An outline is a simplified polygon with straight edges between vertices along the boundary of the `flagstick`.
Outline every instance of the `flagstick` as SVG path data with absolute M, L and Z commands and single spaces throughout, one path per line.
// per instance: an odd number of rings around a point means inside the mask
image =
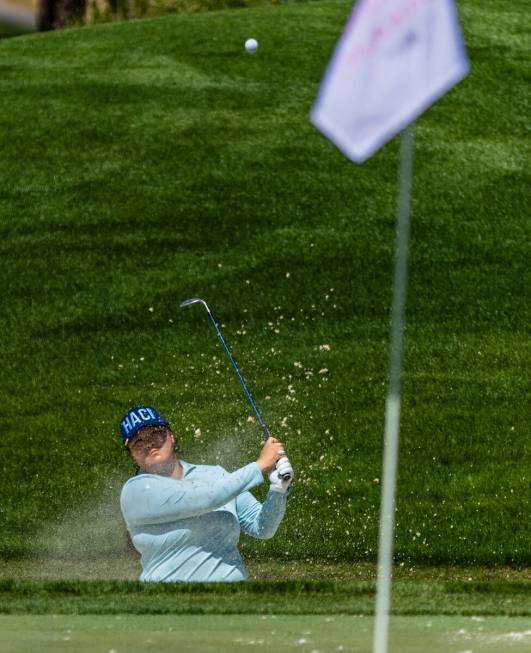
M 391 319 L 391 337 L 389 361 L 389 386 L 386 402 L 384 448 L 380 520 L 377 588 L 373 643 L 373 653 L 387 653 L 392 569 L 394 520 L 400 415 L 400 381 L 402 365 L 403 335 L 407 281 L 407 265 L 408 251 L 414 132 L 413 122 L 402 133 L 400 150 L 399 189 L 397 208 L 397 221 L 395 265 Z

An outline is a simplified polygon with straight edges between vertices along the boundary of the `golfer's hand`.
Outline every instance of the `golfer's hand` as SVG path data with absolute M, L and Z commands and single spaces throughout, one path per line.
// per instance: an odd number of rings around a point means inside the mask
M 285 454 L 283 445 L 275 437 L 269 437 L 263 445 L 261 453 L 259 457 L 256 461 L 262 472 L 267 472 L 272 469 L 279 459 Z
M 269 472 L 270 486 L 270 490 L 276 492 L 284 494 L 288 492 L 290 486 L 293 478 L 293 469 L 289 460 L 284 454 L 276 464 L 276 466 Z

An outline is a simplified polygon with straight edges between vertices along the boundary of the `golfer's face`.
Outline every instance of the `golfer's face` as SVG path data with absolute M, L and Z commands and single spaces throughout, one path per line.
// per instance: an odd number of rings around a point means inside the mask
M 141 467 L 155 465 L 165 461 L 173 454 L 173 449 L 174 439 L 172 433 L 167 427 L 161 426 L 150 426 L 140 429 L 130 444 L 130 451 L 136 463 Z

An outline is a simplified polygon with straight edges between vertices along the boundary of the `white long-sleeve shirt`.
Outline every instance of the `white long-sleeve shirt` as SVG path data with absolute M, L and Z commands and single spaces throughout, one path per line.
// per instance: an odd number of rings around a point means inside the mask
M 284 515 L 287 495 L 270 491 L 262 505 L 248 490 L 264 481 L 262 473 L 256 462 L 230 473 L 218 466 L 193 465 L 181 460 L 183 478 L 179 480 L 175 478 L 143 473 L 129 479 L 124 485 L 121 495 L 121 510 L 134 546 L 141 555 L 142 573 L 139 580 L 152 581 L 237 581 L 246 579 L 248 574 L 238 550 L 238 543 L 241 530 L 255 537 L 267 539 L 274 535 Z

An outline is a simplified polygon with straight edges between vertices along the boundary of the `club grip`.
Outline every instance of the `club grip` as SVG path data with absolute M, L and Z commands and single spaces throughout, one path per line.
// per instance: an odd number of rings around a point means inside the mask
M 292 478 L 293 472 L 290 463 L 290 470 L 280 476 L 285 481 L 289 480 Z M 277 464 L 283 461 L 287 461 L 289 464 L 289 459 L 286 457 L 288 456 L 284 456 L 278 460 Z

